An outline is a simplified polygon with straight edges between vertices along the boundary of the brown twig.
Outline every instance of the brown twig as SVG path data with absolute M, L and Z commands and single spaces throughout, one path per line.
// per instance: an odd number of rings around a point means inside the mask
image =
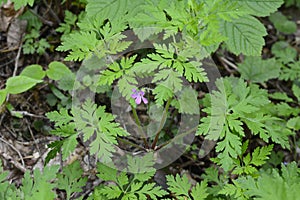
M 21 162 L 23 166 L 23 170 L 24 168 L 26 172 L 25 164 L 22 156 L 18 149 L 17 150 L 14 146 L 4 139 L 0 137 L 0 141 L 1 141 L 9 146 L 19 155 Z M 13 159 L 9 159 L 7 160 L 11 160 Z M 4 153 L 5 152 L 1 153 L 4 154 Z M 19 166 L 18 168 L 20 169 Z
M 31 128 L 27 120 L 26 119 L 28 129 L 29 129 L 30 134 L 36 147 L 38 151 L 40 156 L 42 155 L 42 154 L 39 147 L 37 142 L 34 136 Z M 43 157 L 42 159 L 43 163 L 44 163 Z
M 0 152 L 0 154 L 4 159 L 8 161 L 12 164 L 18 169 L 24 173 L 28 170 L 18 162 L 14 160 L 13 159 L 12 157 L 3 152 Z
M 52 16 L 53 18 L 54 16 L 54 18 L 57 22 L 59 25 L 61 22 L 61 20 L 60 19 L 52 9 L 50 5 L 48 4 L 46 0 L 43 0 L 43 2 L 46 6 Z
M 238 67 L 234 64 L 225 58 L 223 57 L 219 57 L 219 59 L 223 64 L 226 70 L 231 74 L 232 74 L 236 71 L 238 71 Z M 233 70 L 231 69 L 227 66 L 229 66 L 235 70 Z
M 22 44 L 20 44 L 18 50 L 17 55 L 15 59 L 15 64 L 13 73 L 12 77 L 16 76 L 17 71 L 19 63 L 20 53 L 21 55 Z M 6 103 L 9 99 L 9 95 L 10 97 L 9 92 L 6 97 Z

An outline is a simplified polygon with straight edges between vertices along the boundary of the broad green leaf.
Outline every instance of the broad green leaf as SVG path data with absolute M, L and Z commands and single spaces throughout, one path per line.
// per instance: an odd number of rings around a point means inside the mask
M 288 20 L 286 16 L 284 16 L 281 12 L 277 12 L 270 15 L 269 19 L 274 25 L 277 30 L 283 33 L 290 34 L 296 32 L 297 28 L 296 22 Z
M 267 16 L 271 13 L 275 12 L 284 2 L 283 0 L 231 0 L 234 2 L 238 2 L 240 6 L 247 10 L 249 14 L 256 16 Z
M 119 18 L 123 15 L 124 15 L 127 9 L 128 0 L 88 0 L 88 3 L 86 9 L 88 15 L 91 16 L 101 13 L 102 16 L 106 16 L 109 19 Z
M 71 70 L 64 64 L 60 62 L 54 61 L 49 64 L 49 68 L 46 72 L 48 77 L 53 80 L 59 80 L 68 75 L 72 74 Z
M 6 85 L 6 89 L 7 93 L 14 94 L 18 94 L 24 92 L 28 90 L 37 84 L 42 82 L 42 80 L 39 80 L 35 79 L 25 76 L 14 76 L 16 77 L 11 77 L 7 80 Z
M 281 65 L 277 63 L 275 59 L 272 59 L 262 60 L 261 57 L 246 57 L 246 58 L 243 63 L 239 64 L 238 67 L 240 74 L 241 72 L 241 77 L 249 81 L 262 83 L 272 78 L 275 78 L 279 76 L 280 70 Z
M 230 51 L 236 54 L 242 53 L 246 55 L 259 56 L 261 53 L 264 42 L 263 35 L 264 37 L 267 33 L 263 24 L 259 22 L 256 18 L 249 16 L 248 17 L 244 16 L 246 17 L 235 19 L 229 22 L 226 20 L 221 28 L 221 32 L 228 38 L 225 43 Z
M 23 6 L 30 5 L 28 6 L 33 6 L 34 2 L 34 0 L 17 0 L 13 1 L 14 3 L 14 9 L 17 10 L 21 8 Z
M 0 107 L 5 101 L 7 93 L 6 89 L 2 89 L 1 91 L 0 89 Z
M 288 42 L 283 41 L 279 41 L 275 43 L 274 43 L 271 49 L 272 53 L 273 54 L 274 54 L 278 61 L 279 60 L 281 62 L 285 64 L 292 62 L 294 62 L 297 56 L 297 50 L 291 46 Z
M 35 64 L 31 65 L 30 65 L 25 68 L 20 74 L 20 76 L 27 76 L 27 77 L 39 80 L 43 79 L 45 75 L 45 73 L 42 68 L 42 66 Z

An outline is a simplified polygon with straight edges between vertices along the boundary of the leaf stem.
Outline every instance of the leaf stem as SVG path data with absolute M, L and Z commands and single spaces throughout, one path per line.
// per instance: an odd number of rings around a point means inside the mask
M 141 134 L 142 134 L 142 138 L 145 146 L 145 148 L 149 148 L 149 146 L 146 139 L 147 138 L 142 128 L 141 123 L 137 114 L 137 112 L 135 108 L 131 105 L 132 111 L 133 111 L 133 115 L 137 124 Z
M 151 148 L 154 149 L 155 149 L 157 142 L 158 142 L 159 136 L 164 125 L 164 123 L 166 119 L 168 110 L 171 103 L 171 100 L 173 99 L 169 98 L 166 105 L 163 115 L 163 116 L 160 123 L 159 127 L 156 133 L 155 134 L 155 138 L 152 144 Z
M 147 149 L 145 149 L 145 148 L 134 143 L 125 139 L 119 137 L 118 139 L 122 142 L 126 144 L 130 145 L 144 151 L 147 151 Z
M 193 132 L 194 130 L 195 132 L 198 128 L 198 126 L 195 127 L 181 134 L 176 136 L 172 139 L 162 144 L 158 147 L 155 149 L 158 150 L 162 148 L 167 145 L 173 140 L 179 139 Z

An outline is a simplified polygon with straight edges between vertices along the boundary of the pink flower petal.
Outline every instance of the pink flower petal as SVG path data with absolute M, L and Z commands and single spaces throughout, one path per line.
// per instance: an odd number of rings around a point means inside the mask
M 148 100 L 144 97 L 142 97 L 143 102 L 146 104 L 148 103 Z
M 141 102 L 142 97 L 141 96 L 137 96 L 137 98 L 135 100 L 136 104 L 138 104 L 138 106 Z

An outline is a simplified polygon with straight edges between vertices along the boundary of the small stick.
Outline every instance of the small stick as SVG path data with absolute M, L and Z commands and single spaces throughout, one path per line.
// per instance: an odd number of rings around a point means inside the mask
M 7 153 L 1 152 L 1 156 L 6 160 L 7 160 L 11 163 L 17 168 L 24 173 L 28 170 L 18 162 L 13 160 L 13 158 L 6 154 Z
M 21 154 L 18 150 L 18 148 L 17 150 L 14 146 L 4 139 L 0 137 L 0 140 L 4 143 L 11 147 L 14 151 L 16 151 L 20 158 L 21 162 L 23 166 L 23 168 L 25 168 L 25 164 L 23 158 Z

